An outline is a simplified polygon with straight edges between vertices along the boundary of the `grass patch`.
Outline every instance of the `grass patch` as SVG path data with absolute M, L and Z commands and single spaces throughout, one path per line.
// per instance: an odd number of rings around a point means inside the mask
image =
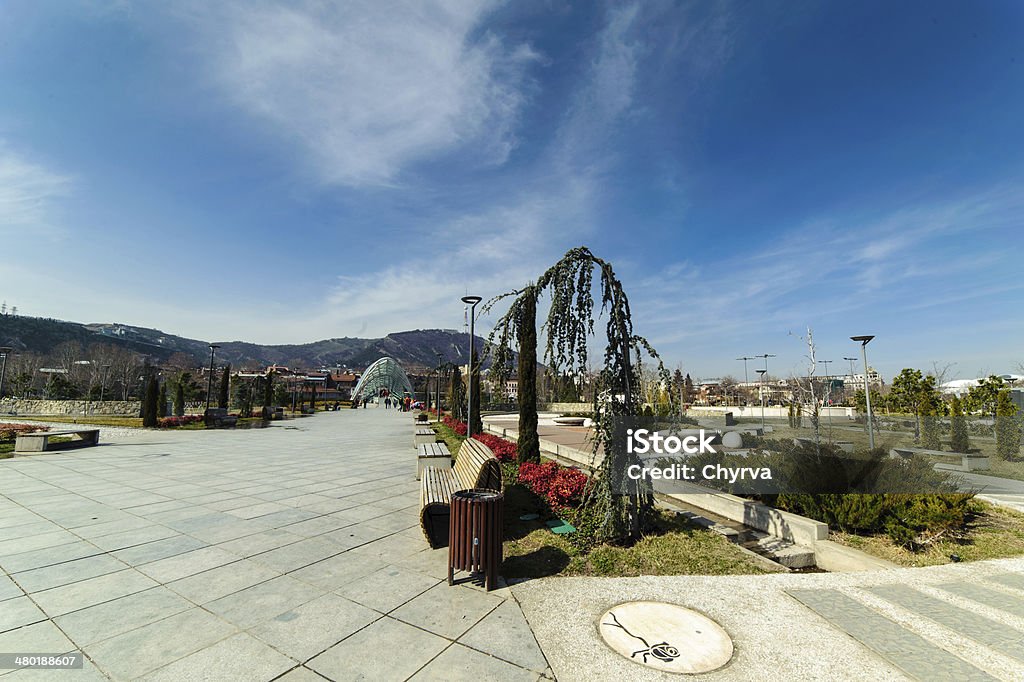
M 138 417 L 100 416 L 80 416 L 56 415 L 54 416 L 18 416 L 16 420 L 27 422 L 33 421 L 38 422 L 64 423 L 71 424 L 82 424 L 117 427 L 129 427 L 142 428 L 142 419 Z
M 15 446 L 15 442 L 0 442 L 0 459 L 4 459 L 13 457 L 13 453 Z
M 639 542 L 629 547 L 601 545 L 587 552 L 577 548 L 564 536 L 555 535 L 545 525 L 545 508 L 541 501 L 522 485 L 517 484 L 505 487 L 505 528 L 504 559 L 501 574 L 508 579 L 528 579 L 549 576 L 605 576 L 759 574 L 766 571 L 721 535 L 688 524 L 674 514 L 659 511 L 651 529 Z M 540 519 L 521 521 L 520 516 L 532 513 L 540 514 Z
M 957 555 L 962 561 L 969 561 L 1013 557 L 1024 555 L 1024 514 L 979 500 L 973 500 L 970 517 L 966 526 L 961 532 L 942 536 L 930 543 L 926 549 L 914 552 L 899 546 L 884 535 L 865 536 L 836 532 L 830 533 L 830 539 L 902 566 L 914 567 L 938 565 L 952 563 L 951 555 Z

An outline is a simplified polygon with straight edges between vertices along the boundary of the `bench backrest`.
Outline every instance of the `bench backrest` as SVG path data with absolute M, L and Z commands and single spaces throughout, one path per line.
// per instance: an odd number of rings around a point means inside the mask
M 460 445 L 454 467 L 454 471 L 461 489 L 483 488 L 502 491 L 502 481 L 500 464 L 490 449 L 480 441 L 471 438 L 466 440 Z

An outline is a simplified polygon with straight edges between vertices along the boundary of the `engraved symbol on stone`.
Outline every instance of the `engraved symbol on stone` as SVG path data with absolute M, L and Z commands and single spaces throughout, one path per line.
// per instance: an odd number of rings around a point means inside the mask
M 648 656 L 652 656 L 662 661 L 670 661 L 678 657 L 680 653 L 676 647 L 672 646 L 666 641 L 651 645 L 646 639 L 631 632 L 623 625 L 619 621 L 613 612 L 608 613 L 614 622 L 612 623 L 602 623 L 602 625 L 620 628 L 630 637 L 638 640 L 643 643 L 645 648 L 636 651 L 632 653 L 631 658 L 635 658 L 638 654 L 642 654 L 642 661 L 647 664 Z

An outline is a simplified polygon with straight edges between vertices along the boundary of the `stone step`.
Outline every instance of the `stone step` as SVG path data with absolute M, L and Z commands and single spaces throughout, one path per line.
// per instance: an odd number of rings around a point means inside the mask
M 926 681 L 937 679 L 980 680 L 1024 680 L 1024 598 L 1024 573 L 1008 572 L 974 579 L 909 585 L 904 583 L 861 586 L 841 592 L 834 589 L 806 589 L 787 590 L 790 595 L 877 654 L 886 659 L 912 679 Z

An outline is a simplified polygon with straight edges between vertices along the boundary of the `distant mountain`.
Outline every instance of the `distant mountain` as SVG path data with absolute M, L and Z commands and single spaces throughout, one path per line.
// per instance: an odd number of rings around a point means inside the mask
M 469 334 L 452 330 L 433 329 L 396 332 L 382 338 L 366 339 L 349 337 L 329 339 L 296 345 L 262 345 L 239 341 L 216 341 L 221 347 L 217 352 L 218 359 L 239 368 L 256 368 L 274 364 L 304 369 L 343 366 L 353 369 L 361 369 L 383 356 L 393 357 L 409 372 L 420 372 L 437 367 L 439 353 L 443 362 L 465 363 L 468 352 Z M 51 319 L 8 315 L 1 315 L 0 320 L 0 346 L 11 346 L 17 351 L 29 351 L 46 355 L 65 342 L 76 342 L 85 347 L 97 343 L 109 343 L 149 356 L 157 363 L 167 360 L 178 352 L 192 357 L 197 366 L 203 364 L 209 356 L 208 342 L 178 336 L 158 330 L 116 323 L 84 324 Z M 477 336 L 477 347 L 482 348 L 486 340 Z

